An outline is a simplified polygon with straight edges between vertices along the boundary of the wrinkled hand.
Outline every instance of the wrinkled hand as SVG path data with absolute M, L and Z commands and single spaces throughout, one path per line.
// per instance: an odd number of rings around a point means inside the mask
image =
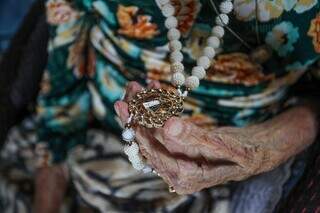
M 270 137 L 258 128 L 253 127 L 249 128 L 236 128 L 226 127 L 213 130 L 205 130 L 197 126 L 191 122 L 177 117 L 173 117 L 167 121 L 162 128 L 154 129 L 149 129 L 139 126 L 136 127 L 136 138 L 143 156 L 147 159 L 147 163 L 156 170 L 168 185 L 173 186 L 178 194 L 187 194 L 195 192 L 205 188 L 235 180 L 241 180 L 258 173 L 269 170 L 278 165 L 291 155 L 285 151 L 287 146 L 281 147 L 277 150 L 268 145 L 262 148 L 263 142 L 263 138 Z M 140 85 L 135 82 L 130 82 L 126 91 L 126 96 L 123 101 L 118 101 L 115 105 L 115 109 L 122 122 L 125 123 L 129 115 L 127 102 L 131 100 L 135 93 L 143 89 Z M 149 87 L 159 87 L 159 83 L 153 81 Z M 254 139 L 253 134 L 262 140 L 258 143 Z

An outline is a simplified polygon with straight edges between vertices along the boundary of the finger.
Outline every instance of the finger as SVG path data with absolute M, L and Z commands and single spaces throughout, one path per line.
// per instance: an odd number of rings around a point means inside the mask
M 129 105 L 125 102 L 123 101 L 118 101 L 114 104 L 114 108 L 116 112 L 116 113 L 120 119 L 122 124 L 125 124 L 127 121 L 129 117 L 128 106 Z
M 143 88 L 140 84 L 134 81 L 130 82 L 129 82 L 126 88 L 126 93 L 124 97 L 123 101 L 127 102 L 131 101 L 131 100 L 135 95 L 137 93 L 144 89 Z
M 149 136 L 146 133 L 140 137 L 143 139 L 138 142 L 142 145 L 143 153 L 147 157 L 149 162 L 169 185 L 173 186 L 178 194 L 189 194 L 211 186 L 221 184 L 231 180 L 240 180 L 246 177 L 247 172 L 235 162 L 228 160 L 233 158 L 236 153 L 228 153 L 225 148 L 215 153 L 214 146 L 210 147 L 201 145 L 206 143 L 206 140 L 202 141 L 198 139 L 195 146 L 189 136 L 195 133 L 189 134 L 189 132 L 198 132 L 200 130 L 193 128 L 192 130 L 188 129 L 189 124 L 180 119 L 172 119 L 162 129 L 161 142 L 153 139 L 154 133 L 148 130 Z M 221 153 L 229 154 L 226 157 L 221 157 Z M 159 133 L 159 129 L 155 131 Z
M 250 176 L 248 174 L 244 169 L 236 165 L 227 165 L 221 166 L 217 165 L 214 163 L 210 163 L 205 165 L 201 165 L 202 169 L 204 172 L 202 177 L 203 177 L 202 181 L 200 182 L 198 186 L 194 186 L 193 191 L 197 191 L 201 190 L 205 188 L 213 187 L 219 185 L 226 184 L 231 181 L 238 181 L 243 180 Z M 196 180 L 193 181 L 196 182 Z
M 219 128 L 213 131 L 208 134 L 208 139 L 211 143 L 210 144 L 211 150 L 216 150 L 215 153 L 219 153 L 221 158 L 224 158 L 236 163 L 242 167 L 246 167 L 247 164 L 256 164 L 256 161 L 262 157 L 263 159 L 263 156 L 258 157 L 257 154 L 259 154 L 257 146 L 249 144 L 250 138 L 245 135 L 243 131 L 237 128 L 225 127 L 223 128 Z
M 190 157 L 199 157 L 199 152 L 197 149 L 202 142 L 200 141 L 204 139 L 203 135 L 207 134 L 207 132 L 194 125 L 190 122 L 187 122 L 180 118 L 174 117 L 168 120 L 165 124 L 163 128 L 157 129 L 154 130 L 153 134 L 156 139 L 165 146 L 168 151 L 175 154 L 182 153 Z
M 160 176 L 167 184 L 175 189 L 178 194 L 186 194 L 194 192 L 200 184 L 194 184 L 201 176 L 203 172 L 199 166 L 197 166 L 197 162 L 195 159 L 191 159 L 186 156 L 180 155 L 171 154 L 164 146 L 155 139 L 150 131 L 146 131 L 139 129 L 137 135 L 137 139 L 139 143 L 140 150 L 143 156 L 147 157 L 147 162 Z
M 216 132 L 204 130 L 195 125 L 191 122 L 184 121 L 183 119 L 175 117 L 168 119 L 163 128 L 157 129 L 154 130 L 154 137 L 168 149 L 172 153 L 182 153 L 190 157 L 200 157 L 202 156 L 210 160 L 225 159 L 234 162 L 240 162 L 246 160 L 246 158 L 252 157 L 248 153 L 249 149 L 244 148 L 241 144 L 237 144 L 237 141 L 225 134 L 216 134 Z
M 156 81 L 154 80 L 149 83 L 147 88 L 150 89 L 159 89 L 161 86 L 159 81 Z
M 170 186 L 178 187 L 178 186 L 184 190 L 188 189 L 189 190 L 191 189 L 193 181 L 188 181 L 201 177 L 202 171 L 197 164 L 197 158 L 193 159 L 183 154 L 173 154 L 168 151 L 160 142 L 155 139 L 152 132 L 147 130 L 144 128 L 139 128 L 137 132 L 137 138 L 140 148 L 142 155 L 148 159 L 149 166 L 150 164 Z
M 212 177 L 215 182 L 208 180 L 204 183 L 199 180 L 204 180 L 205 174 L 206 176 L 205 170 L 209 170 L 208 166 L 204 169 L 203 166 L 198 166 L 200 165 L 208 163 L 205 159 L 203 160 L 199 157 L 191 158 L 183 153 L 177 154 L 170 153 L 162 144 L 154 138 L 152 132 L 143 128 L 138 128 L 137 133 L 137 140 L 139 144 L 142 155 L 146 157 L 149 165 L 156 170 L 168 185 L 173 186 L 178 194 L 189 194 L 202 189 L 206 187 L 209 187 L 208 183 L 212 184 L 217 183 L 223 182 L 225 177 L 222 172 L 218 169 L 220 173 L 214 174 L 216 176 L 212 176 L 213 173 L 210 173 L 210 177 Z M 214 161 L 212 165 L 218 166 Z
M 177 172 L 177 178 L 176 180 L 172 180 L 170 181 L 176 184 L 173 186 L 175 190 L 178 194 L 190 194 L 194 192 L 199 191 L 199 182 L 201 183 L 203 179 L 203 170 L 198 166 L 199 162 L 199 159 L 188 158 L 187 156 L 176 156 L 178 157 L 177 161 L 179 170 Z
M 147 163 L 158 173 L 160 174 L 161 178 L 163 178 L 166 183 L 171 186 L 177 184 L 171 181 L 177 180 L 176 175 L 176 171 L 178 171 L 177 163 L 175 158 L 170 155 L 170 154 L 161 143 L 160 143 L 153 137 L 151 132 L 146 130 L 145 128 L 138 127 L 136 133 L 136 137 L 142 155 L 147 159 Z
M 193 193 L 201 190 L 207 188 L 219 185 L 228 183 L 229 181 L 242 180 L 246 177 L 245 173 L 237 166 L 218 166 L 214 163 L 208 163 L 210 164 L 200 165 L 199 168 L 201 168 L 202 173 L 198 177 L 194 177 L 187 179 L 183 178 L 176 183 L 178 183 L 175 187 L 176 193 L 184 195 Z

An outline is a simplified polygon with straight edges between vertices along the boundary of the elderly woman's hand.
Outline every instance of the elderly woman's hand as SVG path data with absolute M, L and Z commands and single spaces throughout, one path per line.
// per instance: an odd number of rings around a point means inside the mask
M 201 189 L 235 180 L 241 180 L 253 175 L 272 169 L 293 155 L 299 152 L 312 142 L 316 134 L 316 123 L 312 116 L 312 112 L 307 109 L 301 107 L 290 113 L 285 113 L 277 118 L 263 124 L 258 125 L 245 128 L 240 128 L 224 127 L 213 130 L 205 130 L 200 128 L 191 122 L 180 118 L 174 117 L 168 120 L 162 128 L 154 129 L 149 129 L 139 126 L 136 129 L 136 138 L 143 156 L 147 159 L 147 163 L 157 171 L 164 180 L 180 194 L 187 194 L 192 193 Z M 132 98 L 134 94 L 143 88 L 135 82 L 128 84 L 127 94 L 124 101 L 120 101 L 115 104 L 116 111 L 122 121 L 125 122 L 129 116 L 127 102 Z M 157 87 L 160 85 L 156 82 L 152 82 L 151 87 Z

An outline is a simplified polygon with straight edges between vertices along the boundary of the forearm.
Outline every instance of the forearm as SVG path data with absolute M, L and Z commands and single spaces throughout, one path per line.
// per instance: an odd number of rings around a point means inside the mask
M 251 133 L 252 139 L 251 141 L 255 143 L 264 154 L 261 171 L 270 170 L 296 154 L 302 151 L 308 146 L 313 143 L 318 133 L 319 127 L 319 109 L 313 105 L 305 104 L 300 106 L 295 107 L 264 123 L 248 128 L 248 131 Z
M 221 150 L 217 153 L 230 156 L 228 160 L 237 164 L 245 171 L 244 176 L 235 176 L 236 179 L 244 179 L 245 177 L 271 170 L 287 160 L 291 157 L 305 149 L 309 145 L 314 142 L 318 132 L 318 127 L 317 114 L 319 108 L 313 107 L 310 105 L 305 104 L 300 106 L 294 107 L 263 123 L 243 128 L 226 127 L 217 129 L 209 133 L 207 145 L 209 144 L 207 149 L 209 153 L 208 156 L 216 150 Z

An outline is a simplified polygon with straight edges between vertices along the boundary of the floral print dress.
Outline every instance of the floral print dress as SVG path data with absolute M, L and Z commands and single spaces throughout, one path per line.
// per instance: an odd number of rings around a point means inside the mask
M 50 26 L 49 56 L 38 99 L 36 119 L 28 120 L 19 128 L 13 129 L 9 139 L 28 129 L 31 136 L 24 141 L 30 144 L 36 144 L 41 165 L 67 161 L 70 166 L 73 182 L 83 202 L 102 212 L 176 212 L 180 211 L 193 212 L 223 212 L 228 206 L 224 200 L 231 195 L 227 187 L 217 187 L 187 196 L 168 194 L 167 187 L 161 179 L 151 174 L 141 174 L 133 170 L 121 151 L 121 142 L 117 135 L 120 130 L 118 121 L 113 110 L 113 103 L 123 96 L 125 85 L 130 81 L 137 81 L 144 85 L 153 80 L 159 80 L 163 87 L 170 87 L 170 66 L 168 58 L 169 51 L 164 19 L 158 6 L 158 1 L 130 0 L 48 0 L 46 4 L 47 8 L 47 21 Z M 317 0 L 234 0 L 234 11 L 230 19 L 230 30 L 226 28 L 226 33 L 220 53 L 213 62 L 199 88 L 191 93 L 186 102 L 186 108 L 184 116 L 203 128 L 214 128 L 219 125 L 245 126 L 266 120 L 293 104 L 289 91 L 294 85 L 316 63 L 320 50 L 320 27 L 319 4 Z M 185 57 L 186 71 L 188 74 L 204 46 L 217 14 L 208 0 L 171 0 L 175 7 L 183 42 L 183 53 Z M 272 56 L 262 63 L 258 63 L 253 60 L 253 51 L 263 46 L 271 50 Z M 89 125 L 94 121 L 109 131 L 92 130 Z M 213 1 L 217 6 L 221 1 Z
M 113 110 L 113 103 L 122 97 L 124 86 L 130 81 L 136 80 L 143 84 L 151 80 L 160 80 L 164 87 L 169 87 L 170 73 L 168 58 L 169 53 L 164 25 L 164 20 L 156 1 L 109 1 L 77 0 L 69 2 L 58 0 L 47 1 L 47 20 L 50 25 L 49 58 L 38 103 L 38 115 L 40 120 L 39 141 L 48 144 L 54 161 L 64 160 L 69 149 L 80 143 L 85 143 L 85 133 L 92 115 L 104 125 L 118 130 L 118 126 Z M 317 60 L 319 49 L 319 22 L 317 1 L 258 1 L 257 8 L 254 1 L 234 0 L 234 14 L 231 18 L 230 28 L 242 39 L 238 40 L 227 28 L 221 53 L 208 71 L 207 76 L 201 83 L 200 88 L 193 92 L 187 102 L 186 114 L 200 124 L 209 127 L 213 125 L 234 125 L 241 126 L 264 120 L 283 109 L 288 89 L 302 76 L 308 66 Z M 183 52 L 186 57 L 187 73 L 204 47 L 216 14 L 209 1 L 190 0 L 186 1 L 173 0 L 184 42 Z M 263 64 L 255 63 L 250 57 L 250 52 L 262 45 L 266 45 L 274 51 L 272 57 Z

